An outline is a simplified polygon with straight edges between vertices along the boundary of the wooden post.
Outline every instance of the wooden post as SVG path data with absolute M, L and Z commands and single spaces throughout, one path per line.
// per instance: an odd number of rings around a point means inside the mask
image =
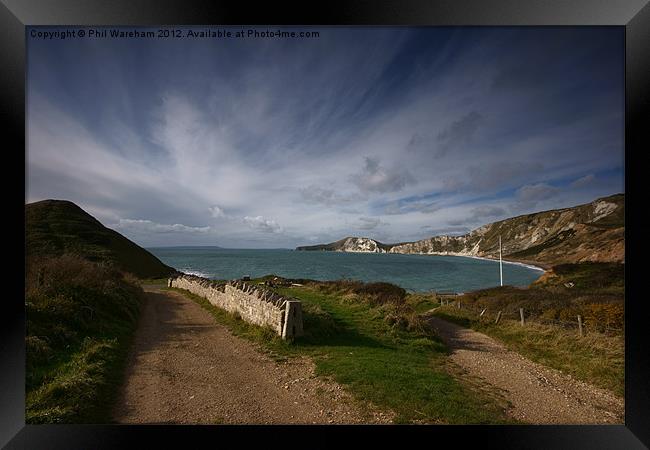
M 461 309 L 461 303 L 459 299 L 457 302 L 457 308 L 460 309 Z
M 501 317 L 502 313 L 502 311 L 499 311 L 496 318 L 495 323 L 495 324 L 499 324 L 498 323 Z
M 525 322 L 524 317 L 524 309 L 522 308 L 520 308 L 520 312 L 521 326 L 524 326 Z
M 580 337 L 584 336 L 583 335 L 583 329 L 582 316 L 580 315 L 577 316 L 578 320 L 579 332 Z

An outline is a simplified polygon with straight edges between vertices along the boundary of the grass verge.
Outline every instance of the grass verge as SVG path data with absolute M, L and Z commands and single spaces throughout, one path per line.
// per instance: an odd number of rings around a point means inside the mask
M 385 285 L 368 285 L 355 283 L 340 286 L 332 283 L 311 283 L 298 287 L 278 287 L 274 289 L 279 293 L 302 300 L 305 335 L 292 342 L 282 341 L 272 330 L 250 325 L 234 315 L 217 308 L 204 299 L 182 290 L 177 290 L 198 303 L 211 313 L 217 321 L 229 327 L 235 334 L 257 343 L 277 359 L 307 355 L 315 362 L 317 375 L 327 376 L 346 386 L 358 400 L 391 409 L 397 414 L 395 421 L 399 423 L 419 422 L 464 424 L 513 423 L 504 414 L 503 406 L 488 393 L 471 388 L 455 379 L 447 370 L 446 347 L 419 322 L 414 307 L 429 308 L 422 298 L 411 304 L 405 293 Z
M 103 265 L 95 264 L 74 256 L 65 255 L 57 258 L 29 259 L 26 283 L 27 350 L 26 383 L 26 423 L 110 423 L 110 411 L 122 380 L 123 370 L 137 322 L 143 293 L 135 279 Z

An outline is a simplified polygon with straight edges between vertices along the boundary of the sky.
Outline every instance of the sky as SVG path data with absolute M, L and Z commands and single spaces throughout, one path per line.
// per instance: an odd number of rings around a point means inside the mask
M 233 248 L 286 248 L 334 241 L 347 236 L 365 236 L 387 243 L 416 240 L 443 234 L 460 235 L 487 223 L 527 213 L 577 205 L 624 191 L 624 30 L 620 27 L 326 27 L 304 29 L 320 35 L 307 38 L 91 38 L 43 39 L 27 36 L 27 203 L 50 198 L 73 201 L 104 224 L 145 247 L 210 245 Z

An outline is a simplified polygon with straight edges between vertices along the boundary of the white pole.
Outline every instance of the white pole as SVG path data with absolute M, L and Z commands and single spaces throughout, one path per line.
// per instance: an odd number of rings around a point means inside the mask
M 500 265 L 500 285 L 503 286 L 503 279 L 502 262 L 502 258 L 501 241 L 501 237 L 499 234 L 499 247 Z

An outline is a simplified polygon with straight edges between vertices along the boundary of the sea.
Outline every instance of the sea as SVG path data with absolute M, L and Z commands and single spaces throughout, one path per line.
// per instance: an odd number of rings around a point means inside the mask
M 298 278 L 320 280 L 352 279 L 367 282 L 389 282 L 414 292 L 467 292 L 479 289 L 500 286 L 499 261 L 489 260 L 469 257 L 407 254 L 355 253 L 320 251 L 297 251 L 289 249 L 228 249 L 212 247 L 157 247 L 147 249 L 166 264 L 182 272 L 216 280 L 238 279 L 247 276 L 254 278 L 271 274 L 287 278 Z M 503 284 L 521 287 L 529 285 L 542 274 L 543 270 L 535 267 L 503 261 Z

